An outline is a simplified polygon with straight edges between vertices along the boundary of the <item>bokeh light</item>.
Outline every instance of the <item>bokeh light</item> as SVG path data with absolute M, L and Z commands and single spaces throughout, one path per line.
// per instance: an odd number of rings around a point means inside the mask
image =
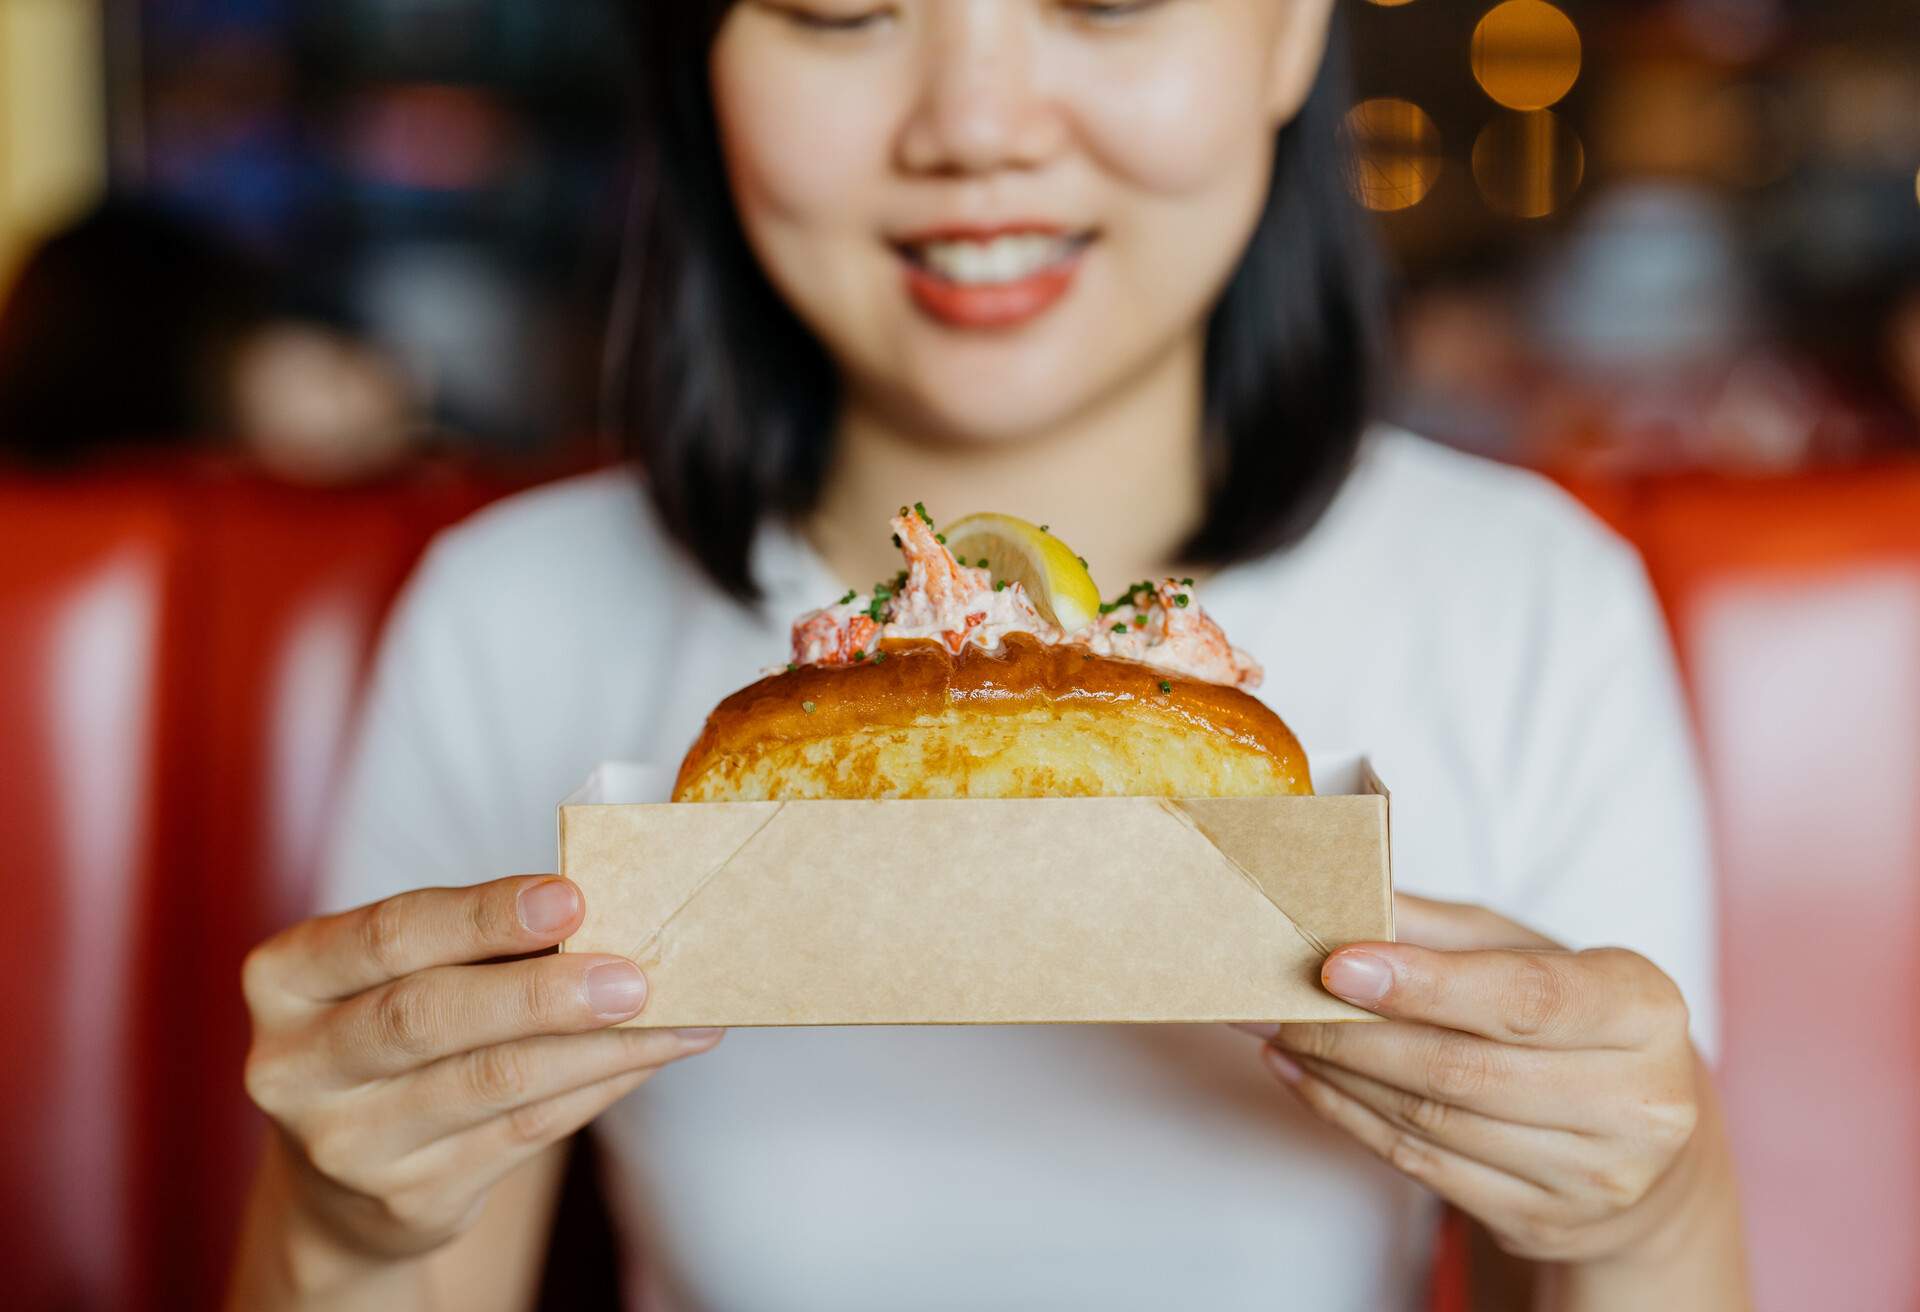
M 1506 108 L 1525 111 L 1545 109 L 1561 100 L 1577 82 L 1582 68 L 1582 42 L 1577 28 L 1564 12 L 1542 0 L 1507 0 L 1487 13 L 1476 29 L 1472 41 L 1472 65 L 1475 78 L 1488 96 Z
M 1347 123 L 1355 154 L 1354 190 L 1359 201 L 1372 211 L 1390 212 L 1408 209 L 1425 200 L 1445 168 L 1441 137 L 1431 117 L 1417 105 L 1399 98 L 1378 98 L 1362 102 L 1350 112 Z
M 1487 204 L 1500 213 L 1520 219 L 1541 219 L 1561 209 L 1579 189 L 1585 173 L 1585 149 L 1574 130 L 1549 110 L 1505 113 L 1487 124 L 1474 145 L 1472 161 L 1474 177 Z
M 1672 5 L 1677 28 L 1710 57 L 1727 64 L 1741 64 L 1760 58 L 1788 32 L 1789 17 L 1784 0 L 1678 0 Z

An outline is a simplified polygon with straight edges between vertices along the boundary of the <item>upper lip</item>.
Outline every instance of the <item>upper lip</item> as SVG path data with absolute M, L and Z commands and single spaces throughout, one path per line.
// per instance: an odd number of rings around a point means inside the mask
M 1049 221 L 1015 220 L 998 223 L 946 223 L 903 233 L 892 238 L 895 244 L 903 246 L 920 245 L 935 242 L 987 242 L 1001 237 L 1031 235 L 1063 237 L 1082 234 L 1091 235 L 1091 228 L 1075 228 Z

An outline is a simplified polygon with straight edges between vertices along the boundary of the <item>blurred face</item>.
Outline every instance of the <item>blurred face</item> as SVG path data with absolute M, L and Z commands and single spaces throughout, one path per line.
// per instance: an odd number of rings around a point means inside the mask
M 928 435 L 979 442 L 1043 432 L 1104 400 L 1197 340 L 1258 219 L 1268 191 L 1274 133 L 1297 112 L 1318 72 L 1331 0 L 741 0 L 725 20 L 711 56 L 715 108 L 736 205 L 749 240 L 771 279 L 834 356 L 856 401 Z

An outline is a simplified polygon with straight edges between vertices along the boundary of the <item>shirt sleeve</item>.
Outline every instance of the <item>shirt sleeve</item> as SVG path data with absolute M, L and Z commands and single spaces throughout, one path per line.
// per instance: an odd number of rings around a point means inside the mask
M 1580 531 L 1557 567 L 1544 571 L 1536 676 L 1517 700 L 1512 733 L 1509 822 L 1502 835 L 1511 906 L 1517 918 L 1574 947 L 1621 946 L 1643 953 L 1676 980 L 1689 1004 L 1696 1042 L 1711 1057 L 1718 1037 L 1716 933 L 1708 824 L 1689 717 L 1664 620 L 1637 554 L 1584 516 Z
M 469 885 L 520 872 L 503 868 L 501 853 L 511 849 L 494 833 L 506 766 L 499 758 L 500 745 L 486 739 L 498 716 L 488 716 L 483 671 L 475 659 L 483 644 L 464 599 L 456 541 L 444 535 L 431 547 L 401 595 L 383 634 L 320 877 L 316 900 L 321 911 L 336 911 L 376 901 L 416 887 Z

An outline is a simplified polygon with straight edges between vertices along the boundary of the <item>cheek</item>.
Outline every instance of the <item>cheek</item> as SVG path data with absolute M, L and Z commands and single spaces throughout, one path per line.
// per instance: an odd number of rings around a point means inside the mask
M 1124 73 L 1125 96 L 1111 94 L 1116 70 L 1087 68 L 1072 90 L 1072 107 L 1085 143 L 1110 175 L 1139 191 L 1171 200 L 1244 191 L 1269 149 L 1272 131 L 1266 115 L 1264 67 L 1246 51 L 1207 41 L 1202 50 L 1153 52 Z
M 724 30 L 714 49 L 711 69 L 714 109 L 724 158 L 741 221 L 757 242 L 785 227 L 787 239 L 842 227 L 856 210 L 849 200 L 864 193 L 885 170 L 887 159 L 886 115 L 877 111 L 874 81 L 837 76 L 822 62 L 765 55 L 751 36 L 733 38 Z
M 1089 85 L 1076 108 L 1082 142 L 1120 201 L 1108 213 L 1110 265 L 1116 288 L 1140 330 L 1175 331 L 1203 317 L 1237 265 L 1265 203 L 1270 183 L 1274 132 L 1265 100 L 1266 87 L 1258 61 L 1226 44 L 1208 43 L 1204 50 L 1151 55 L 1120 97 Z

